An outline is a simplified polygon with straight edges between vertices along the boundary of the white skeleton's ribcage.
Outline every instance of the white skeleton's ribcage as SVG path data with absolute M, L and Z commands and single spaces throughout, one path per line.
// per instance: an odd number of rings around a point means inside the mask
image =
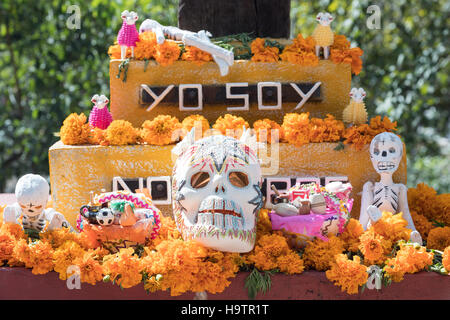
M 399 203 L 399 191 L 389 186 L 385 186 L 381 184 L 376 183 L 374 190 L 374 199 L 372 204 L 378 208 L 382 211 L 389 211 L 394 213 L 398 213 Z
M 31 229 L 39 231 L 39 232 L 42 231 L 45 226 L 46 222 L 43 216 L 39 217 L 38 219 L 34 220 L 29 219 L 25 214 L 23 217 L 22 224 L 24 229 Z

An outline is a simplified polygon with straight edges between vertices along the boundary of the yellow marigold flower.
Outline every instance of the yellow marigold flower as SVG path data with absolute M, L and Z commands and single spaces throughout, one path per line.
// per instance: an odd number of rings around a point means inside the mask
M 401 243 L 400 248 L 395 257 L 387 260 L 384 269 L 389 278 L 394 282 L 398 282 L 402 280 L 405 273 L 415 273 L 423 270 L 429 266 L 433 263 L 433 253 L 427 252 L 426 248 L 421 246 Z
M 272 224 L 269 215 L 269 210 L 267 209 L 260 209 L 258 216 L 257 227 L 257 239 L 258 239 L 263 235 L 270 234 L 273 232 L 272 229 Z
M 210 125 L 209 122 L 204 116 L 196 114 L 197 115 L 192 115 L 185 118 L 184 119 L 181 124 L 183 129 L 183 137 L 189 132 L 190 132 L 192 128 L 196 125 L 197 125 L 202 128 L 201 129 L 202 133 L 202 137 L 204 136 L 206 131 L 210 129 Z
M 360 241 L 359 250 L 363 253 L 364 257 L 364 262 L 370 265 L 375 264 L 382 264 L 386 258 L 386 254 L 390 252 L 392 246 L 392 242 L 375 233 L 373 229 L 370 229 L 362 234 L 360 237 Z
M 89 142 L 90 130 L 90 126 L 85 115 L 82 113 L 80 114 L 72 113 L 64 120 L 63 125 L 60 130 L 60 137 L 62 142 L 67 145 L 77 145 L 86 144 Z
M 187 61 L 191 61 L 198 65 L 201 65 L 205 63 L 213 60 L 212 56 L 210 54 L 206 52 L 201 50 L 194 46 L 186 46 L 185 48 L 185 52 L 181 55 L 182 60 Z
M 450 246 L 447 246 L 444 251 L 443 254 L 442 263 L 447 272 L 450 274 Z
M 430 249 L 443 250 L 447 247 L 450 246 L 450 227 L 445 226 L 447 227 L 439 227 L 432 229 L 429 233 L 427 240 L 427 247 Z
M 344 246 L 346 250 L 353 252 L 357 252 L 358 251 L 359 241 L 360 236 L 364 233 L 364 230 L 361 224 L 358 220 L 351 218 L 345 228 L 342 234 L 339 235 L 339 238 L 344 242 Z
M 212 128 L 219 130 L 223 135 L 231 136 L 237 138 L 241 136 L 243 132 L 243 126 L 247 129 L 250 127 L 248 122 L 244 120 L 245 119 L 241 117 L 228 114 L 223 115 L 218 118 Z
M 424 216 L 415 212 L 416 211 L 411 211 L 411 216 L 413 220 L 414 224 L 415 227 L 422 237 L 422 239 L 426 241 L 429 233 L 433 227 L 432 223 Z
M 311 128 L 309 133 L 310 135 L 310 141 L 315 143 L 328 142 L 334 142 L 339 141 L 342 137 L 345 131 L 345 126 L 343 122 L 335 119 L 331 114 L 327 114 L 327 116 L 325 119 L 315 118 L 311 118 L 310 123 Z
M 125 120 L 113 120 L 106 130 L 106 138 L 107 142 L 111 145 L 128 145 L 137 143 L 138 135 L 138 130 L 133 127 L 131 123 Z
M 26 268 L 32 268 L 32 274 L 44 274 L 48 272 L 53 270 L 53 250 L 50 244 L 46 242 L 38 241 L 33 242 L 28 245 L 25 239 L 20 239 L 16 244 L 14 248 L 13 254 L 13 258 L 19 261 L 24 263 Z
M 363 285 L 367 282 L 368 276 L 367 271 L 367 267 L 361 264 L 359 256 L 354 256 L 353 260 L 349 260 L 345 254 L 338 254 L 333 262 L 330 270 L 326 271 L 326 277 L 336 285 L 341 287 L 341 290 L 350 294 L 357 294 L 359 287 Z
M 119 285 L 124 288 L 129 288 L 134 286 L 140 283 L 142 279 L 141 271 L 142 269 L 141 261 L 134 253 L 134 248 L 122 248 L 119 252 L 111 256 L 105 256 L 103 264 L 104 272 L 105 274 L 110 275 L 111 280 L 116 282 Z
M 410 238 L 411 230 L 406 228 L 408 223 L 402 216 L 402 213 L 395 214 L 388 212 L 382 212 L 382 216 L 380 220 L 373 224 L 370 228 L 377 234 L 388 240 L 392 241 L 394 243 L 400 240 L 408 241 Z
M 303 261 L 299 256 L 298 254 L 293 251 L 292 251 L 287 254 L 279 257 L 277 259 L 277 265 L 281 272 L 283 272 L 287 274 L 298 274 L 302 273 L 304 269 L 304 265 Z
M 294 144 L 297 146 L 301 146 L 310 142 L 310 124 L 309 113 L 300 113 L 302 114 L 294 113 L 289 113 L 284 116 L 282 127 L 284 140 L 285 140 L 289 143 Z
M 283 132 L 281 126 L 276 122 L 266 118 L 264 119 L 255 121 L 253 125 L 258 142 L 259 141 L 263 142 L 276 143 L 283 139 Z M 273 137 L 272 134 L 271 130 L 278 130 L 278 137 L 277 139 L 274 135 Z
M 54 251 L 53 259 L 54 265 L 54 271 L 58 272 L 60 280 L 66 280 L 68 275 L 67 274 L 67 268 L 74 264 L 74 260 L 84 255 L 85 251 L 74 241 L 67 241 L 60 247 Z
M 166 66 L 171 64 L 179 58 L 181 50 L 176 42 L 170 40 L 166 40 L 161 44 L 157 44 L 156 48 L 155 59 L 157 62 L 163 66 Z
M 344 242 L 336 236 L 331 236 L 327 242 L 317 238 L 309 242 L 305 249 L 302 257 L 305 263 L 305 265 L 316 270 L 321 271 L 325 271 L 329 269 L 334 261 L 334 257 L 344 251 Z
M 95 258 L 95 251 L 89 251 L 91 252 L 86 252 L 81 256 L 74 258 L 73 264 L 78 266 L 80 269 L 80 276 L 82 282 L 89 283 L 93 285 L 97 282 L 103 280 L 103 269 L 101 264 Z
M 279 60 L 279 50 L 277 47 L 273 47 L 265 46 L 265 39 L 260 38 L 256 38 L 251 44 L 251 51 L 253 55 L 251 59 L 251 61 L 260 62 L 275 62 Z
M 166 145 L 174 142 L 180 138 L 181 132 L 181 125 L 179 121 L 176 117 L 172 117 L 168 115 L 160 115 L 151 120 L 146 120 L 142 125 L 141 137 L 144 142 L 155 145 Z
M 148 60 L 153 58 L 156 52 L 156 45 L 157 45 L 155 32 L 149 31 L 145 31 L 147 32 L 140 33 L 139 36 L 139 40 L 136 44 L 136 46 L 134 49 L 134 55 L 135 59 L 139 60 L 143 60 L 147 59 Z

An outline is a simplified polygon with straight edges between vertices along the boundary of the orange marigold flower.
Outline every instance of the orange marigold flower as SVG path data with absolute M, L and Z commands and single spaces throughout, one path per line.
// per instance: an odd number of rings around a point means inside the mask
M 254 250 L 247 257 L 247 261 L 253 264 L 260 270 L 270 270 L 278 268 L 281 271 L 289 274 L 302 272 L 304 268 L 303 261 L 298 254 L 290 249 L 285 237 L 275 234 L 268 234 L 260 237 L 257 242 Z
M 141 137 L 143 141 L 149 144 L 156 145 L 166 145 L 174 142 L 178 140 L 181 134 L 181 129 L 182 127 L 178 119 L 169 115 L 160 115 L 151 120 L 147 120 L 142 124 Z
M 411 211 L 411 216 L 413 220 L 414 224 L 415 227 L 425 241 L 427 240 L 428 235 L 430 231 L 433 227 L 432 223 L 424 216 L 415 212 L 416 211 Z
M 72 113 L 64 120 L 63 125 L 60 130 L 60 137 L 62 142 L 67 145 L 77 145 L 86 144 L 89 142 L 90 130 L 90 126 L 87 122 L 87 117 L 82 113 L 80 114 Z
M 67 268 L 74 264 L 74 260 L 79 257 L 83 256 L 85 252 L 76 242 L 72 241 L 67 241 L 60 247 L 54 251 L 53 259 L 54 265 L 54 271 L 58 272 L 60 280 L 66 280 L 68 275 L 67 274 Z
M 16 240 L 15 239 L 11 234 L 5 233 L 0 233 L 0 266 L 4 265 L 8 260 L 12 258 L 14 248 Z
M 89 283 L 93 285 L 97 282 L 103 280 L 103 269 L 101 264 L 95 258 L 95 251 L 91 251 L 89 252 L 85 252 L 82 256 L 74 258 L 73 264 L 78 266 L 80 269 L 80 276 L 82 282 Z
M 279 60 L 279 49 L 276 47 L 265 46 L 265 39 L 260 38 L 256 38 L 251 44 L 251 51 L 253 55 L 251 59 L 251 61 L 260 62 L 275 62 Z
M 84 248 L 88 248 L 83 242 L 83 238 L 81 234 L 77 233 L 71 232 L 69 228 L 60 228 L 49 231 L 41 232 L 40 237 L 41 241 L 49 243 L 52 247 L 52 248 L 56 249 L 62 246 L 67 242 L 74 242 Z
M 445 248 L 443 254 L 442 263 L 447 272 L 450 274 L 450 246 L 449 246 Z
M 247 121 L 245 121 L 243 117 L 235 116 L 230 114 L 226 114 L 218 118 L 212 128 L 219 130 L 223 135 L 231 136 L 237 138 L 241 136 L 243 132 L 243 126 L 247 129 L 250 127 Z
M 125 145 L 136 144 L 138 137 L 139 133 L 137 129 L 133 127 L 131 123 L 125 120 L 113 120 L 106 130 L 106 139 L 109 145 Z
M 282 127 L 283 133 L 283 138 L 289 143 L 294 144 L 297 146 L 301 146 L 310 142 L 310 124 L 309 113 L 300 113 L 302 114 L 294 113 L 289 113 L 284 116 Z
M 185 48 L 185 52 L 182 54 L 181 59 L 185 61 L 191 61 L 198 65 L 201 65 L 205 63 L 213 60 L 212 56 L 208 53 L 197 48 L 198 47 L 192 46 L 186 46 Z
M 263 235 L 272 233 L 272 225 L 269 214 L 269 210 L 267 209 L 260 209 L 258 216 L 257 227 L 257 239 L 258 239 Z
M 411 211 L 414 211 L 424 216 L 431 221 L 435 220 L 446 225 L 450 225 L 450 193 L 438 195 L 436 191 L 431 187 L 423 183 L 419 183 L 415 188 L 409 188 L 407 193 L 408 199 L 408 203 Z
M 95 145 L 100 145 L 107 146 L 108 144 L 108 142 L 106 138 L 106 129 L 101 129 L 96 127 L 92 129 L 89 143 Z
M 339 238 L 344 242 L 344 246 L 346 250 L 353 252 L 357 252 L 358 251 L 359 241 L 359 237 L 364 233 L 364 229 L 359 221 L 355 219 L 351 218 L 345 228 L 342 234 L 339 235 Z
M 25 239 L 27 238 L 21 225 L 14 223 L 5 223 L 1 225 L 0 230 L 0 234 L 2 234 L 11 235 L 14 239 L 18 240 L 21 239 Z
M 26 268 L 32 268 L 32 274 L 44 274 L 48 272 L 53 270 L 53 250 L 50 244 L 46 242 L 40 241 L 36 241 L 29 244 L 24 239 L 20 239 L 16 244 L 14 248 L 13 254 L 13 258 L 16 260 L 24 263 Z
M 334 142 L 339 141 L 342 137 L 345 131 L 345 126 L 343 122 L 335 119 L 335 117 L 328 113 L 326 119 L 314 118 L 310 119 L 310 124 L 311 128 L 309 133 L 311 142 L 319 143 L 324 142 Z
M 142 279 L 141 271 L 142 269 L 142 265 L 141 261 L 134 253 L 134 248 L 122 248 L 119 252 L 113 255 L 109 255 L 104 257 L 103 266 L 105 274 L 109 275 L 111 280 L 116 282 L 120 286 L 124 288 L 129 288 L 134 286 L 140 283 Z
M 110 57 L 110 59 L 121 59 L 121 47 L 116 42 L 114 45 L 110 46 L 108 50 L 108 54 Z M 129 46 L 126 51 L 126 55 L 125 58 L 131 58 L 131 49 Z
M 266 118 L 264 119 L 255 121 L 253 125 L 258 142 L 259 141 L 263 142 L 276 143 L 283 139 L 283 132 L 281 126 L 276 122 Z M 272 130 L 278 130 L 278 137 L 272 135 Z
M 382 264 L 386 258 L 386 254 L 390 252 L 392 246 L 392 242 L 375 233 L 373 229 L 370 229 L 362 234 L 360 237 L 360 241 L 359 250 L 363 253 L 364 257 L 364 262 L 368 263 L 369 265 L 374 264 Z
M 135 59 L 140 60 L 148 60 L 153 58 L 156 52 L 156 45 L 157 45 L 155 32 L 149 31 L 145 31 L 147 32 L 140 33 L 139 36 L 139 40 L 136 44 L 136 46 L 134 49 L 134 55 Z
M 209 122 L 205 117 L 201 115 L 195 114 L 196 115 L 192 115 L 185 118 L 184 119 L 181 124 L 183 129 L 183 136 L 184 136 L 189 132 L 190 132 L 193 127 L 196 126 L 196 131 L 198 129 L 197 128 L 201 128 L 202 136 L 204 136 L 206 131 L 210 130 L 210 126 Z
M 432 229 L 429 233 L 427 240 L 427 247 L 430 249 L 443 250 L 447 247 L 450 246 L 450 227 L 445 226 L 447 227 L 439 227 Z
M 301 34 L 298 34 L 297 38 L 294 39 L 292 44 L 285 47 L 281 55 L 280 56 L 281 60 L 305 66 L 315 66 L 319 64 L 319 59 L 316 55 L 314 50 L 315 46 L 315 40 L 310 36 L 305 39 Z
M 427 252 L 426 248 L 421 246 L 401 243 L 400 248 L 395 257 L 387 260 L 384 270 L 390 279 L 395 282 L 398 282 L 402 280 L 405 273 L 415 273 L 423 270 L 428 266 L 432 265 L 434 256 L 432 252 Z
M 341 287 L 341 290 L 350 294 L 357 294 L 359 287 L 363 285 L 367 282 L 368 276 L 367 271 L 367 267 L 361 264 L 359 256 L 353 256 L 353 260 L 349 260 L 345 254 L 338 254 L 333 262 L 330 270 L 326 271 L 326 277 L 336 285 Z
M 378 116 L 370 119 L 370 124 L 355 125 L 347 128 L 343 136 L 345 139 L 344 144 L 352 144 L 354 148 L 358 150 L 362 149 L 364 145 L 369 144 L 376 135 L 382 132 L 391 132 L 394 130 L 396 130 L 397 122 L 391 122 L 388 117 L 384 117 L 382 121 L 380 116 Z
M 166 66 L 171 64 L 179 58 L 181 52 L 180 48 L 176 42 L 170 40 L 166 40 L 161 44 L 157 44 L 156 48 L 155 59 L 157 62 L 163 66 Z
M 403 213 L 394 214 L 389 212 L 382 212 L 382 216 L 380 220 L 373 224 L 369 229 L 373 229 L 374 232 L 387 240 L 393 241 L 391 242 L 394 243 L 400 240 L 408 241 L 410 238 L 411 230 L 406 228 L 408 224 L 406 220 L 402 218 Z
M 347 39 L 345 35 L 341 35 L 335 34 L 334 36 L 334 40 L 333 45 L 329 48 L 334 49 L 342 50 L 349 49 L 350 47 L 350 41 L 348 40 Z
M 341 35 L 337 35 L 335 34 L 334 38 L 334 42 L 330 49 L 330 60 L 335 63 L 339 64 L 340 63 L 347 63 L 351 65 L 352 73 L 357 75 L 361 72 L 362 68 L 362 61 L 361 56 L 363 55 L 363 51 L 358 47 L 350 48 L 350 43 L 345 36 Z
M 305 265 L 319 271 L 325 271 L 329 269 L 334 261 L 335 255 L 342 253 L 344 250 L 344 242 L 336 236 L 331 236 L 327 242 L 317 238 L 309 242 L 305 249 L 302 257 L 305 263 Z

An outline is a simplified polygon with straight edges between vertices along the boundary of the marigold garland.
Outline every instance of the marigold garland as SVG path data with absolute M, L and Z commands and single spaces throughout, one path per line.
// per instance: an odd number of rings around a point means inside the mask
M 359 256 L 353 256 L 353 260 L 349 260 L 345 254 L 339 254 L 335 256 L 335 259 L 332 263 L 330 270 L 326 270 L 326 277 L 336 285 L 341 287 L 341 290 L 350 294 L 357 294 L 360 286 L 366 284 L 368 277 L 367 270 L 366 266 L 362 265 Z
M 155 60 L 161 65 L 163 66 L 167 66 L 173 64 L 180 56 L 181 51 L 180 48 L 176 42 L 170 40 L 166 40 L 161 44 L 157 44 L 156 47 L 156 52 L 154 56 Z
M 68 275 L 67 276 L 67 271 L 68 267 L 74 264 L 75 259 L 83 256 L 85 252 L 83 248 L 75 242 L 70 240 L 65 242 L 62 246 L 55 250 L 53 255 L 54 271 L 58 272 L 60 280 L 66 280 Z
M 411 216 L 413 220 L 414 224 L 415 227 L 420 234 L 423 240 L 427 240 L 429 232 L 433 229 L 433 226 L 431 222 L 424 216 L 415 212 L 416 211 L 411 211 Z
M 424 183 L 420 183 L 414 188 L 409 188 L 407 192 L 408 202 L 410 210 L 424 216 L 431 222 L 435 221 L 450 226 L 450 193 L 437 195 L 436 191 L 431 187 Z
M 317 66 L 319 62 L 319 58 L 315 55 L 315 40 L 310 36 L 305 39 L 301 34 L 298 34 L 291 45 L 286 46 L 283 51 L 280 55 L 281 60 L 286 61 L 304 66 Z
M 294 113 L 289 113 L 284 116 L 282 125 L 283 135 L 284 139 L 289 143 L 293 144 L 297 146 L 301 146 L 310 142 L 310 124 L 309 113 L 300 113 L 302 114 Z
M 339 238 L 344 242 L 344 246 L 345 250 L 347 250 L 351 252 L 357 252 L 359 247 L 360 239 L 359 241 L 360 236 L 364 233 L 364 229 L 359 221 L 353 218 L 350 218 L 350 219 L 344 230 L 342 234 L 339 235 Z
M 29 244 L 24 239 L 20 239 L 16 244 L 13 253 L 13 258 L 25 264 L 25 268 L 31 268 L 33 274 L 44 274 L 52 270 L 54 266 L 53 261 L 53 249 L 49 243 L 41 241 L 36 241 Z
M 384 239 L 389 240 L 394 243 L 400 240 L 408 241 L 410 238 L 411 230 L 407 228 L 408 222 L 402 217 L 403 213 L 394 214 L 390 212 L 386 212 L 384 211 L 380 220 L 373 224 L 369 229 L 371 229 L 377 234 L 383 237 Z
M 142 279 L 142 274 L 140 273 L 142 269 L 142 262 L 137 255 L 134 255 L 134 248 L 122 248 L 119 252 L 113 255 L 108 255 L 103 258 L 103 266 L 104 274 L 108 275 L 110 280 L 113 281 L 123 288 L 129 288 L 134 286 L 140 283 Z
M 185 46 L 185 52 L 182 53 L 181 59 L 185 61 L 191 61 L 198 65 L 202 65 L 205 63 L 213 60 L 212 56 L 208 53 L 197 48 L 198 47 L 192 46 Z
M 309 242 L 305 249 L 302 257 L 305 263 L 305 265 L 316 270 L 321 271 L 325 271 L 329 269 L 334 261 L 334 257 L 338 254 L 343 253 L 344 249 L 344 242 L 336 236 L 331 236 L 328 241 L 324 241 L 318 238 L 316 238 L 312 241 Z
M 261 38 L 257 38 L 251 42 L 251 52 L 253 55 L 251 59 L 251 61 L 258 62 L 275 62 L 279 60 L 279 48 L 275 47 L 266 46 L 266 42 L 265 39 Z
M 218 118 L 213 126 L 213 128 L 220 131 L 224 135 L 232 136 L 238 139 L 242 135 L 244 126 L 247 130 L 250 127 L 248 122 L 243 119 L 242 117 L 236 116 L 230 114 L 226 114 Z
M 82 113 L 80 114 L 72 113 L 65 119 L 62 126 L 60 130 L 60 137 L 62 142 L 67 145 L 80 145 L 89 143 L 90 132 L 91 130 L 89 123 L 87 123 L 87 117 Z
M 89 284 L 94 285 L 99 281 L 103 280 L 103 267 L 95 257 L 96 251 L 92 250 L 86 252 L 81 256 L 77 257 L 73 260 L 73 264 L 79 267 L 80 271 L 80 275 L 81 281 Z
M 350 43 L 344 35 L 335 35 L 333 44 L 330 48 L 330 60 L 335 63 L 339 64 L 340 63 L 346 63 L 351 65 L 351 69 L 353 74 L 357 75 L 361 72 L 362 68 L 362 61 L 361 56 L 363 55 L 363 51 L 358 47 L 350 48 Z
M 280 125 L 274 121 L 266 118 L 264 119 L 255 121 L 253 125 L 257 139 L 257 140 L 261 142 L 276 143 L 283 139 L 283 131 Z M 278 139 L 277 137 L 272 135 L 272 131 L 270 130 L 278 130 Z
M 335 117 L 328 113 L 325 119 L 316 118 L 312 118 L 310 121 L 311 128 L 309 134 L 309 138 L 310 142 L 316 143 L 327 142 L 335 142 L 340 140 L 345 130 L 345 126 L 343 122 L 335 119 Z
M 6 263 L 12 258 L 13 253 L 16 242 L 15 238 L 11 235 L 6 233 L 0 233 L 0 266 L 2 266 Z
M 154 32 L 150 31 L 145 31 L 147 32 L 140 33 L 139 36 L 139 40 L 136 44 L 136 46 L 134 49 L 134 55 L 135 59 L 140 60 L 149 60 L 153 58 L 154 58 L 156 51 L 156 44 L 157 46 L 156 36 Z
M 202 136 L 202 137 L 205 136 L 206 131 L 210 130 L 210 125 L 208 120 L 203 116 L 201 115 L 195 114 L 184 118 L 181 124 L 183 129 L 183 136 L 184 136 L 193 129 L 195 125 L 196 127 L 196 131 L 199 126 L 201 128 Z
M 443 250 L 447 247 L 450 246 L 450 227 L 445 226 L 447 227 L 439 227 L 432 229 L 429 233 L 427 240 L 427 247 L 430 249 Z
M 373 231 L 375 230 L 371 228 L 371 229 L 363 233 L 360 237 L 360 243 L 359 248 L 361 252 L 364 256 L 364 263 L 368 265 L 377 264 L 382 264 L 387 257 L 386 255 L 391 252 L 392 242 L 386 239 Z
M 345 139 L 344 144 L 352 144 L 354 148 L 358 150 L 362 150 L 363 146 L 370 143 L 375 136 L 380 133 L 385 132 L 391 132 L 394 130 L 396 130 L 397 122 L 391 122 L 388 117 L 384 117 L 382 121 L 380 116 L 371 118 L 370 124 L 355 125 L 350 127 L 346 129 L 343 136 Z
M 151 120 L 147 120 L 142 124 L 141 137 L 144 142 L 154 145 L 166 145 L 174 142 L 178 140 L 181 134 L 181 129 L 182 127 L 178 119 L 169 115 L 160 115 Z

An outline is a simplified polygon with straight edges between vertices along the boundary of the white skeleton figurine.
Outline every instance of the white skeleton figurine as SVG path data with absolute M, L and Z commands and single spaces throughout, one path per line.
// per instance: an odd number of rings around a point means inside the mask
M 14 223 L 19 224 L 18 220 L 23 214 L 22 225 L 24 229 L 30 229 L 40 232 L 44 229 L 47 220 L 49 223 L 48 230 L 52 230 L 64 227 L 69 227 L 73 230 L 62 214 L 57 212 L 53 208 L 45 209 L 49 195 L 49 186 L 46 180 L 41 176 L 32 174 L 28 174 L 21 177 L 16 184 L 15 195 L 17 199 L 16 203 L 9 205 L 4 209 L 3 218 L 4 222 L 9 223 Z
M 163 26 L 154 20 L 146 19 L 141 25 L 139 30 L 140 34 L 146 31 L 153 31 L 156 35 L 157 43 L 160 44 L 164 43 L 166 35 L 169 39 L 181 41 L 186 45 L 194 46 L 206 52 L 210 53 L 219 67 L 221 75 L 225 76 L 228 72 L 229 67 L 234 64 L 234 55 L 232 51 L 225 50 L 225 49 L 213 44 L 209 39 L 212 35 L 208 31 L 202 30 L 197 33 L 181 29 L 171 26 Z
M 369 181 L 365 183 L 363 187 L 361 209 L 359 221 L 365 229 L 380 219 L 382 215 L 382 211 L 388 211 L 394 213 L 403 212 L 403 218 L 408 222 L 407 228 L 412 229 L 410 240 L 421 245 L 423 240 L 415 227 L 409 209 L 407 199 L 407 189 L 405 185 L 401 184 L 395 184 L 392 179 L 393 173 L 397 170 L 403 154 L 403 144 L 398 136 L 389 132 L 383 132 L 374 137 L 370 146 L 370 152 L 372 163 L 375 169 L 380 175 L 380 182 L 373 183 Z

